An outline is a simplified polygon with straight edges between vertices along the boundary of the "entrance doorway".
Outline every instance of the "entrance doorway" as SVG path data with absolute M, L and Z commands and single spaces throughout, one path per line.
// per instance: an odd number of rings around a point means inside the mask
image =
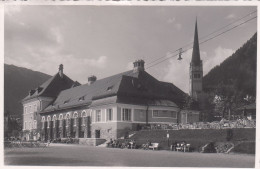
M 95 130 L 95 138 L 100 138 L 100 130 Z

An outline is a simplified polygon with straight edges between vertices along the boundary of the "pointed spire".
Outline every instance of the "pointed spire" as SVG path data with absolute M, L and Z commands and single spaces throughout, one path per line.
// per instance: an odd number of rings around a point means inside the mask
M 198 37 L 197 21 L 197 16 L 196 18 L 195 30 L 194 37 L 193 49 L 192 56 L 192 64 L 198 66 L 199 66 L 201 61 L 200 58 L 199 42 Z

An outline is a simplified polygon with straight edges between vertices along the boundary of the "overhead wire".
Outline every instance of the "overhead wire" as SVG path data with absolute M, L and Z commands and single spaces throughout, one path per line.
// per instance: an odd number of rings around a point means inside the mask
M 218 32 L 223 29 L 226 28 L 231 25 L 239 21 L 240 21 L 245 18 L 252 15 L 253 14 L 257 12 L 257 10 L 254 11 L 249 13 L 240 18 L 235 20 L 228 24 L 219 28 L 207 35 L 200 37 L 199 40 L 206 39 L 204 38 L 208 37 L 213 34 Z M 169 55 L 179 51 L 182 48 L 182 49 L 188 46 L 192 45 L 193 42 L 191 42 L 187 44 L 182 47 L 177 49 L 173 51 L 167 53 L 169 54 L 166 55 Z M 162 57 L 161 57 L 154 60 L 150 62 L 146 63 L 146 65 L 149 65 L 155 62 L 156 62 L 161 59 L 165 57 L 166 56 Z
M 258 17 L 256 16 L 254 17 L 249 19 L 237 25 L 236 25 L 231 28 L 224 31 L 214 36 L 199 43 L 199 44 L 203 44 L 221 35 L 234 29 L 254 19 Z M 160 59 L 164 58 L 166 58 L 152 65 L 147 67 L 146 69 L 148 69 L 154 66 L 167 60 L 175 56 L 179 55 L 179 53 L 176 54 L 169 57 L 165 56 L 160 58 Z M 184 50 L 182 50 L 182 54 L 183 53 L 189 50 L 190 49 L 194 48 L 192 47 L 189 48 Z

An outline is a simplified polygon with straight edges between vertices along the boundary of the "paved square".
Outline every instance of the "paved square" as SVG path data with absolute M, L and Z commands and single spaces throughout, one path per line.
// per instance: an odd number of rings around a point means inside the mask
M 227 154 L 204 154 L 195 152 L 191 153 L 176 152 L 166 151 L 138 150 L 110 148 L 94 147 L 90 147 L 82 145 L 71 145 L 53 144 L 49 147 L 45 148 L 30 148 L 8 149 L 5 150 L 5 165 L 26 165 L 49 166 L 114 166 L 157 167 L 223 167 L 250 168 L 254 167 L 255 155 Z

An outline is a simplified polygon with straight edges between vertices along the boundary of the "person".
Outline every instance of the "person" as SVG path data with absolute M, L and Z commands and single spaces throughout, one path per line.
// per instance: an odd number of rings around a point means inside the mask
M 130 147 L 135 149 L 136 147 L 136 141 L 134 139 L 132 142 L 132 147 Z
M 143 149 L 148 150 L 150 145 L 151 145 L 150 139 L 149 141 L 148 139 L 146 143 L 143 148 Z
M 178 142 L 174 141 L 171 146 L 171 151 L 176 151 L 177 143 Z
M 107 144 L 107 147 L 112 147 L 112 146 L 113 141 L 111 137 L 110 140 Z

